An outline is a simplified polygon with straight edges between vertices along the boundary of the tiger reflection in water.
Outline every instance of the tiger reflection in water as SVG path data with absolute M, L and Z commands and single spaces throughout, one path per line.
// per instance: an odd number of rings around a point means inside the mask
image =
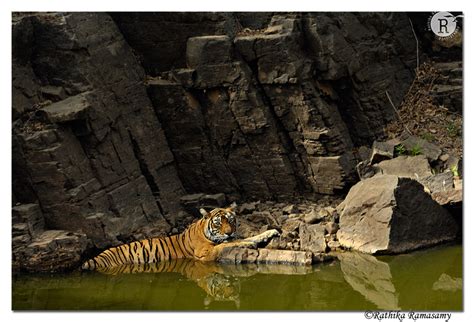
M 240 282 L 236 275 L 235 269 L 231 272 L 227 271 L 224 267 L 213 262 L 203 262 L 187 259 L 173 260 L 150 264 L 133 264 L 100 268 L 95 269 L 101 273 L 111 275 L 146 273 L 155 273 L 176 272 L 195 282 L 198 286 L 206 292 L 206 297 L 203 304 L 207 309 L 213 301 L 219 302 L 228 301 L 234 302 L 237 309 L 240 308 Z M 237 275 L 248 276 L 248 272 L 237 273 Z

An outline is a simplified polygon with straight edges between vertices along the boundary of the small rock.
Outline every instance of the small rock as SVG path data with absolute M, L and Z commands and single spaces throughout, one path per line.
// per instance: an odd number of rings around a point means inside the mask
M 311 211 L 311 212 L 305 215 L 303 219 L 305 223 L 310 224 L 316 223 L 316 222 L 320 221 L 320 219 L 318 213 L 314 210 Z
M 372 177 L 380 171 L 378 168 L 371 165 L 369 160 L 365 160 L 360 162 L 356 165 L 356 170 L 360 180 L 366 179 Z
M 269 215 L 270 217 L 270 212 L 268 211 L 260 211 L 258 212 L 254 212 L 247 216 L 246 215 L 246 219 L 254 223 L 265 224 L 269 224 L 268 219 Z
M 66 93 L 63 87 L 49 86 L 44 86 L 41 88 L 41 92 L 45 98 L 55 101 L 58 101 L 66 99 L 68 95 Z
M 457 168 L 457 169 L 460 174 L 462 173 L 461 169 L 462 163 L 457 157 L 453 156 L 449 156 L 448 160 L 445 163 L 446 170 L 447 169 L 451 171 L 452 168 Z
M 240 207 L 240 211 L 238 211 L 242 214 L 246 214 L 251 213 L 256 210 L 256 203 L 254 202 L 250 203 L 243 203 Z
M 447 205 L 461 205 L 463 200 L 463 194 L 462 189 L 453 189 L 446 191 L 442 191 L 431 193 L 431 195 L 432 199 L 442 206 Z
M 267 244 L 265 248 L 270 249 L 281 249 L 285 247 L 280 247 L 281 239 L 281 237 L 275 237 L 277 238 L 272 238 L 272 240 Z
M 329 216 L 333 217 L 335 216 L 337 212 L 335 208 L 331 206 L 325 206 L 327 207 L 323 208 L 329 215 Z
M 308 224 L 314 224 L 319 222 L 329 217 L 330 215 L 329 211 L 325 208 L 324 208 L 317 211 L 314 209 L 309 213 L 304 216 L 304 222 Z
M 334 216 L 335 212 L 334 208 L 330 206 L 328 206 L 317 211 L 313 209 L 310 213 L 305 215 L 304 220 L 307 224 L 312 224 L 327 220 Z
M 282 231 L 296 231 L 299 229 L 300 221 L 298 220 L 291 219 L 291 220 L 284 221 L 286 222 L 281 226 Z
M 328 246 L 331 250 L 335 250 L 339 248 L 340 248 L 341 245 L 340 244 L 338 241 L 329 241 L 327 245 L 328 245 Z
M 275 218 L 278 223 L 281 223 L 288 218 L 288 216 L 283 214 L 281 211 L 277 210 L 276 211 L 272 211 L 271 213 L 273 217 L 274 218 Z
M 201 193 L 197 193 L 199 194 L 193 194 L 185 195 L 180 198 L 180 203 L 187 208 L 189 208 L 198 207 L 199 205 L 200 199 L 205 195 Z
M 463 180 L 458 177 L 455 177 L 453 180 L 454 184 L 454 188 L 455 190 L 459 190 L 462 191 L 463 187 Z
M 288 237 L 293 238 L 294 238 L 298 235 L 293 231 L 291 231 L 287 233 Z
M 419 149 L 419 152 L 427 157 L 429 161 L 434 161 L 438 159 L 442 152 L 440 148 L 436 145 L 418 137 L 412 135 L 402 142 L 408 152 L 414 149 Z
M 300 250 L 300 246 L 298 242 L 293 242 L 292 245 L 292 249 L 297 251 Z
M 299 218 L 300 214 L 293 213 L 289 215 L 288 218 L 293 218 L 291 219 L 298 218 Z
M 299 213 L 299 210 L 293 205 L 288 205 L 282 209 L 283 213 L 290 214 L 295 214 Z
M 227 203 L 225 194 L 221 193 L 217 193 L 219 194 L 206 195 L 202 196 L 200 200 L 201 205 L 218 207 L 222 207 L 226 206 Z
M 372 150 L 370 160 L 370 164 L 375 164 L 380 162 L 381 161 L 394 158 L 393 157 L 394 147 L 395 146 L 391 144 L 386 142 L 382 142 L 374 141 L 372 146 Z
M 449 158 L 449 154 L 442 154 L 439 158 L 439 160 L 443 161 L 441 162 L 446 162 Z
M 330 234 L 335 234 L 339 229 L 339 225 L 337 223 L 333 222 L 328 222 L 325 227 L 326 231 Z
M 245 238 L 254 236 L 262 232 L 260 230 L 260 224 L 255 224 L 249 221 L 244 218 L 242 218 L 238 220 L 238 224 L 237 233 L 240 239 L 241 238 Z
M 325 231 L 324 226 L 316 224 L 312 225 L 301 224 L 299 229 L 300 241 L 300 246 L 302 250 L 306 250 L 315 253 L 320 253 L 326 251 L 326 243 L 324 233 Z
M 454 189 L 453 176 L 453 174 L 449 171 L 448 171 L 420 179 L 419 182 L 429 189 L 430 193 L 436 193 L 442 191 L 448 191 Z
M 171 231 L 172 236 L 173 235 L 178 234 L 178 229 L 177 228 L 173 228 Z

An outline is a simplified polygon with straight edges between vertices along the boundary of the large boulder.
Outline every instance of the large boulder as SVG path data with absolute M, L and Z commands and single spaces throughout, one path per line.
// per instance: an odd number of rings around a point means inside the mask
M 406 177 L 416 179 L 427 177 L 432 175 L 430 165 L 427 158 L 423 155 L 419 155 L 415 156 L 400 156 L 394 159 L 382 161 L 374 167 L 383 174 L 390 175 L 395 175 L 401 177 Z
M 368 253 L 400 253 L 437 244 L 455 239 L 458 231 L 458 227 L 455 221 L 448 212 L 432 199 L 424 190 L 423 185 L 414 180 L 390 175 L 380 175 L 360 182 L 351 188 L 345 200 L 339 205 L 337 210 L 340 215 L 340 228 L 337 234 L 340 244 L 345 247 Z

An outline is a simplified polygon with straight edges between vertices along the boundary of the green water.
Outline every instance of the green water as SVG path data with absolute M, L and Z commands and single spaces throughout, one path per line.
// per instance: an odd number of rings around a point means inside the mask
M 462 310 L 462 246 L 454 245 L 395 256 L 374 257 L 356 253 L 344 253 L 339 261 L 310 267 L 301 267 L 274 265 L 222 265 L 191 262 L 177 262 L 162 264 L 156 267 L 138 267 L 124 268 L 125 272 L 112 271 L 107 274 L 96 272 L 77 272 L 65 275 L 16 275 L 13 280 L 13 310 L 247 310 L 292 310 L 335 311 L 346 310 L 357 311 L 381 309 L 386 310 L 440 310 L 457 311 Z M 130 271 L 147 271 L 135 273 Z

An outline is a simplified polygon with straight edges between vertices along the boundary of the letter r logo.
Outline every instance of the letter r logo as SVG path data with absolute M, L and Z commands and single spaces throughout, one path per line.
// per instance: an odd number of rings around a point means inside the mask
M 448 20 L 445 18 L 440 18 L 438 19 L 439 23 L 439 28 L 438 32 L 442 34 L 444 34 L 448 33 Z

